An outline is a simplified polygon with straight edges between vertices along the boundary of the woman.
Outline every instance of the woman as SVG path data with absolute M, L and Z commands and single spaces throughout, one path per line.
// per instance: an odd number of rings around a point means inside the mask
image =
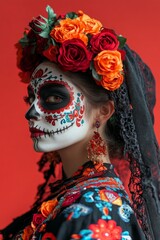
M 157 240 L 160 235 L 157 227 L 160 223 L 160 212 L 158 182 L 159 177 L 158 148 L 153 128 L 153 107 L 155 102 L 154 93 L 154 79 L 149 69 L 142 61 L 138 55 L 125 44 L 126 39 L 121 36 L 117 36 L 114 31 L 103 27 L 99 21 L 88 16 L 81 11 L 57 17 L 53 10 L 47 6 L 48 19 L 40 16 L 29 23 L 31 30 L 27 30 L 17 46 L 18 50 L 18 67 L 22 70 L 20 74 L 22 81 L 28 83 L 28 96 L 24 99 L 30 106 L 26 116 L 34 145 L 36 151 L 45 152 L 39 164 L 45 175 L 45 183 L 39 187 L 36 201 L 31 210 L 17 219 L 5 229 L 1 231 L 5 239 L 92 239 L 109 239 L 115 240 L 124 239 L 138 239 Z M 115 159 L 125 158 L 129 166 L 128 173 L 130 178 L 129 185 L 129 198 L 116 171 Z M 54 175 L 61 167 L 61 161 L 63 166 L 62 178 L 58 181 L 52 181 Z M 124 179 L 124 174 L 120 173 Z

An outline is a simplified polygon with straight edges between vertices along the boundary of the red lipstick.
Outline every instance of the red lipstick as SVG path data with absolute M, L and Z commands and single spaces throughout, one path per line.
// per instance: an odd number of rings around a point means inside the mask
M 34 128 L 29 128 L 29 129 L 31 133 L 31 138 L 36 138 L 41 136 L 45 134 L 46 133 L 38 129 Z

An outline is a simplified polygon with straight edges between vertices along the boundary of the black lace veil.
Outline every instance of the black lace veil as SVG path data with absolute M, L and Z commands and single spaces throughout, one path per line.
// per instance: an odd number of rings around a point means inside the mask
M 129 187 L 132 197 L 134 209 L 137 215 L 137 217 L 146 235 L 147 239 L 152 240 L 156 240 L 160 238 L 160 232 L 158 226 L 160 226 L 160 160 L 158 143 L 155 136 L 153 122 L 154 124 L 153 108 L 155 104 L 155 80 L 149 68 L 141 59 L 138 55 L 127 46 L 125 46 L 126 56 L 124 65 L 125 67 L 125 83 L 116 91 L 112 93 L 112 97 L 115 103 L 116 117 L 117 117 L 120 129 L 120 134 L 124 141 L 124 151 L 128 156 L 130 163 L 131 177 Z

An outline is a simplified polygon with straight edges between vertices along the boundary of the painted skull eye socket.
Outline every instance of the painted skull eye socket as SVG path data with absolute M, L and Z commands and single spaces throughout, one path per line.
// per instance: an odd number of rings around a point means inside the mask
M 47 97 L 46 102 L 47 103 L 59 103 L 63 101 L 64 100 L 60 97 L 55 95 L 56 96 L 51 96 Z
M 38 103 L 39 107 L 43 110 L 54 111 L 54 110 L 63 109 L 71 104 L 71 103 L 73 99 L 73 94 L 72 90 L 67 83 L 63 82 L 57 83 L 56 84 L 55 81 L 51 83 L 45 83 L 41 86 L 40 87 L 37 94 L 38 99 Z

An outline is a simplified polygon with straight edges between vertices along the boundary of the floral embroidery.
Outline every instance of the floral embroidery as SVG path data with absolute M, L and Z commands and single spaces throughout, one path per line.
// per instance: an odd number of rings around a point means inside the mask
M 64 214 L 66 218 L 71 214 L 72 214 L 72 218 L 75 218 L 76 219 L 80 217 L 81 216 L 85 216 L 91 213 L 92 211 L 92 209 L 84 205 L 80 204 L 72 204 L 71 206 L 65 209 L 62 213 L 63 214 Z
M 95 201 L 93 197 L 94 193 L 93 191 L 90 191 L 86 193 L 82 196 L 84 197 L 86 202 L 94 202 Z
M 66 196 L 66 197 L 63 203 L 62 202 L 62 207 L 65 207 L 70 205 L 78 199 L 81 195 L 81 193 L 79 192 L 73 192 L 73 194 L 71 195 Z
M 132 209 L 129 205 L 125 203 L 126 204 L 124 204 L 120 207 L 118 212 L 121 218 L 124 222 L 129 222 L 130 220 L 130 215 L 133 214 L 133 210 Z
M 52 234 L 54 233 L 46 232 L 42 237 L 42 239 L 40 240 L 56 240 L 56 237 Z
M 22 238 L 24 240 L 29 240 L 33 233 L 33 230 L 31 226 L 28 226 L 26 227 L 25 228 L 23 231 Z
M 116 176 L 112 165 L 108 164 L 104 164 L 104 167 L 96 163 L 89 161 L 74 174 L 73 178 L 66 180 L 59 185 L 56 182 L 55 187 L 51 186 L 54 194 L 53 199 L 43 202 L 38 209 L 37 213 L 33 214 L 32 220 L 30 226 L 27 226 L 23 231 L 22 237 L 17 239 L 24 240 L 29 240 L 34 237 L 38 240 L 74 239 L 89 240 L 97 239 L 104 240 L 102 239 L 115 240 L 132 240 L 130 230 L 128 227 L 130 226 L 131 219 L 134 215 L 123 186 L 118 177 Z
M 110 202 L 113 204 L 119 205 L 120 206 L 122 205 L 122 201 L 121 198 L 116 192 L 105 189 L 103 189 L 99 191 L 99 193 L 101 200 L 105 201 Z
M 86 240 L 92 240 L 91 234 L 92 236 L 92 231 L 88 229 L 84 229 L 82 230 L 81 230 L 79 234 L 72 234 L 71 239 L 73 240 L 77 239 Z
M 92 236 L 92 238 L 104 240 L 121 240 L 121 236 L 122 228 L 119 226 L 117 226 L 116 222 L 113 220 L 106 221 L 102 219 L 99 219 L 97 223 L 98 224 L 91 224 L 89 225 L 89 229 L 93 232 L 91 236 Z
M 77 239 L 90 240 L 94 239 L 103 240 L 121 240 L 122 238 L 121 239 L 122 228 L 119 226 L 117 226 L 116 222 L 113 220 L 106 221 L 102 219 L 99 219 L 97 222 L 97 224 L 90 224 L 88 228 L 90 229 L 81 230 L 79 234 L 75 235 L 72 235 L 72 239 Z
M 36 229 L 36 227 L 42 223 L 46 218 L 40 213 L 35 214 L 33 216 L 32 222 L 31 225 L 32 223 L 32 228 L 35 229 Z
M 47 201 L 48 202 L 43 202 L 40 209 L 41 212 L 44 217 L 48 217 L 48 215 L 52 212 L 56 205 L 57 207 L 58 203 L 58 202 L 56 198 L 55 199 Z

